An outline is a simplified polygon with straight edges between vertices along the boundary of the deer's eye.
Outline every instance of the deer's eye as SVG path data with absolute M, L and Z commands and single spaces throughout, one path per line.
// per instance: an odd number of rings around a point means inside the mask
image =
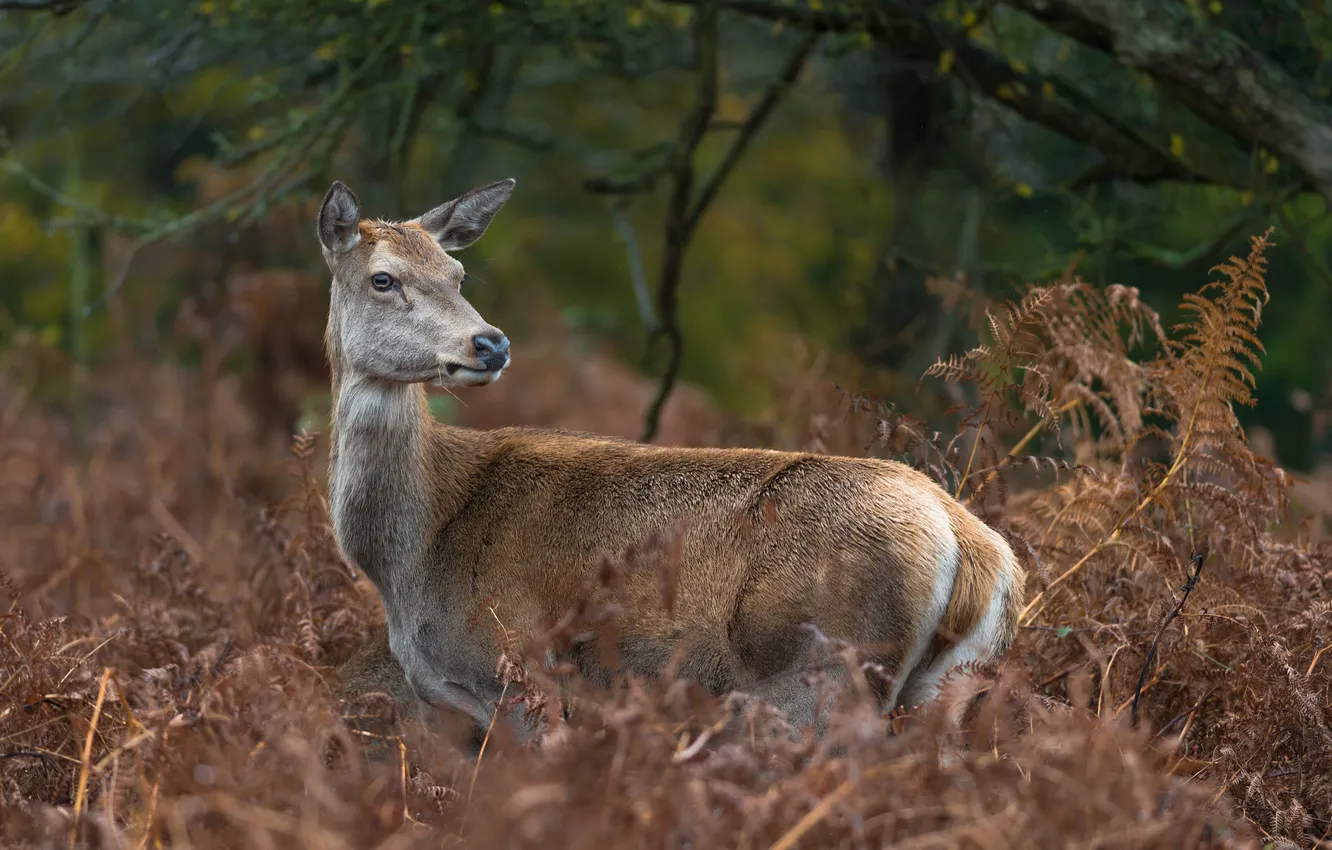
M 371 279 L 372 286 L 378 291 L 388 291 L 394 286 L 395 281 L 391 275 L 381 272 L 373 275 Z

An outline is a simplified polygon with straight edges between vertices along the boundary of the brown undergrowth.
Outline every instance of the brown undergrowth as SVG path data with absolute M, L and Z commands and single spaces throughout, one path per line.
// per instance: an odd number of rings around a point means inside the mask
M 920 466 L 1016 542 L 1033 573 L 1018 642 L 1003 664 L 957 672 L 945 698 L 970 701 L 962 726 L 950 728 L 941 713 L 879 716 L 862 697 L 876 671 L 843 646 L 852 675 L 826 741 L 794 740 L 764 707 L 717 699 L 670 675 L 599 691 L 531 662 L 543 647 L 515 635 L 498 673 L 550 725 L 538 746 L 522 748 L 496 728 L 476 762 L 461 755 L 445 722 L 428 728 L 386 697 L 341 698 L 336 669 L 382 621 L 376 594 L 339 556 L 330 536 L 320 474 L 324 444 L 309 434 L 297 439 L 282 482 L 232 379 L 123 356 L 100 365 L 84 389 L 85 425 L 24 392 L 28 353 L 15 348 L 0 375 L 0 560 L 7 602 L 0 627 L 0 834 L 14 847 L 840 847 L 1313 847 L 1332 833 L 1332 552 L 1286 515 L 1287 475 L 1251 451 L 1232 409 L 1250 400 L 1265 289 L 1262 238 L 1186 302 L 1184 324 L 1168 330 L 1130 287 L 1097 288 L 1072 279 L 1030 289 L 1014 304 L 990 306 L 984 344 L 929 371 L 963 390 L 967 404 L 930 425 L 878 402 L 805 388 L 784 415 L 809 422 L 803 443 L 814 450 L 894 456 Z M 659 569 L 669 598 L 669 541 L 605 561 L 603 583 L 630 569 Z M 594 594 L 542 639 L 556 642 L 615 620 Z M 1204 571 L 1177 617 L 1161 629 L 1198 554 Z

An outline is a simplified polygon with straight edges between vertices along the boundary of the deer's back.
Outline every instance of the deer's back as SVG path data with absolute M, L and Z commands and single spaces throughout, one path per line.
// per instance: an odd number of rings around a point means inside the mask
M 903 557 L 920 554 L 907 550 L 932 521 L 947 519 L 940 502 L 948 496 L 921 472 L 892 461 L 766 450 L 661 447 L 576 433 L 501 428 L 488 434 L 491 443 L 482 450 L 484 460 L 471 480 L 466 503 L 445 531 L 461 547 L 488 548 L 503 540 L 511 544 L 573 552 L 617 551 L 684 522 L 688 538 L 734 553 L 737 547 L 776 545 L 806 548 L 818 541 L 829 543 L 828 535 L 845 535 L 842 546 L 898 549 Z M 885 534 L 884 521 L 890 519 L 900 526 L 900 534 Z

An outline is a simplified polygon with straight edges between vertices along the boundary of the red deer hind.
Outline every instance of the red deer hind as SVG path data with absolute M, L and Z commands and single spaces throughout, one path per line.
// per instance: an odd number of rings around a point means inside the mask
M 428 413 L 426 384 L 449 388 L 481 386 L 499 380 L 510 361 L 509 339 L 468 304 L 463 265 L 450 254 L 476 242 L 515 188 L 513 179 L 481 186 L 408 222 L 363 219 L 358 197 L 341 182 L 333 182 L 318 214 L 318 236 L 333 279 L 327 333 L 334 396 L 329 486 L 333 525 L 341 549 L 375 584 L 385 607 L 388 639 L 367 647 L 344 669 L 344 678 L 385 685 L 404 673 L 409 690 L 430 706 L 462 711 L 484 730 L 502 693 L 496 670 L 499 650 L 490 630 L 471 626 L 490 611 L 508 628 L 527 634 L 567 612 L 605 554 L 615 555 L 685 520 L 673 610 L 664 609 L 657 575 L 630 572 L 620 590 L 619 655 L 623 669 L 648 677 L 661 671 L 678 647 L 684 652 L 680 673 L 716 694 L 739 691 L 782 708 L 795 728 L 815 723 L 816 695 L 801 675 L 813 641 L 808 622 L 832 638 L 881 647 L 875 660 L 892 676 L 883 707 L 928 703 L 950 667 L 1006 653 L 1014 635 L 1026 577 L 1004 539 L 920 472 L 893 461 L 766 450 L 664 447 L 565 432 L 524 428 L 472 429 L 443 425 Z M 607 680 L 593 658 L 579 657 L 584 676 Z

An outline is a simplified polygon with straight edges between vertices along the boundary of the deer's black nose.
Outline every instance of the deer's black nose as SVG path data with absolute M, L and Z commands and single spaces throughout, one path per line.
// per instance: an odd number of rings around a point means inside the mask
M 507 365 L 509 358 L 510 341 L 502 333 L 496 332 L 492 334 L 477 335 L 473 337 L 473 343 L 477 358 L 482 361 L 489 370 L 496 371 Z

